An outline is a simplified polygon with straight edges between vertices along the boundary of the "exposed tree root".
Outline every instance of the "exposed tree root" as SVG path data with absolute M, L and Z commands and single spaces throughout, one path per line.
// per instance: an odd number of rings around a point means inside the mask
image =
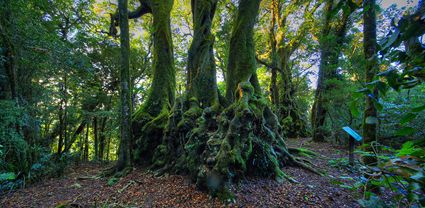
M 102 177 L 100 178 L 109 177 L 120 178 L 129 174 L 133 169 L 133 167 L 126 167 L 119 169 L 118 170 L 117 166 L 114 166 L 103 171 L 98 175 L 94 177 Z
M 238 92 L 239 100 L 218 113 L 217 107 L 201 109 L 196 99 L 192 98 L 185 102 L 180 99 L 175 105 L 167 121 L 161 119 L 161 124 L 158 123 L 154 126 L 160 126 L 165 129 L 161 143 L 157 145 L 155 150 L 152 154 L 152 162 L 150 167 L 155 170 L 155 175 L 161 175 L 168 172 L 188 174 L 200 189 L 207 190 L 212 194 L 224 199 L 231 198 L 232 194 L 228 190 L 228 185 L 247 176 L 272 177 L 279 181 L 287 180 L 293 182 L 297 182 L 281 170 L 286 165 L 301 167 L 319 175 L 324 175 L 313 168 L 311 162 L 303 158 L 294 157 L 293 154 L 306 155 L 317 155 L 307 149 L 288 149 L 282 136 L 281 127 L 276 116 L 270 109 L 266 100 L 261 96 L 256 95 L 250 83 L 239 83 Z M 149 138 L 148 134 L 139 138 Z M 153 140 L 144 141 L 138 141 L 144 143 Z
M 310 157 L 308 156 L 317 156 L 319 155 L 315 152 L 304 148 L 288 148 L 289 153 L 293 154 L 294 155 L 298 155 Z

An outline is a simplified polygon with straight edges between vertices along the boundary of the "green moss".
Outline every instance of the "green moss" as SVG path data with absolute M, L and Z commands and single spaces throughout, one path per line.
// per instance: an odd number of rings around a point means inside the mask
M 214 194 L 216 195 L 218 199 L 227 204 L 229 204 L 235 202 L 236 198 L 236 197 L 233 192 L 228 189 L 229 188 L 223 187 L 218 191 Z
M 166 129 L 166 127 L 168 123 L 170 113 L 169 112 L 167 108 L 163 108 L 163 109 L 159 115 L 154 118 L 150 121 L 143 127 L 142 132 L 150 132 L 155 129 Z
M 254 93 L 254 88 L 251 84 L 251 83 L 246 81 L 244 82 L 240 82 L 239 84 L 239 88 L 250 95 L 253 95 Z

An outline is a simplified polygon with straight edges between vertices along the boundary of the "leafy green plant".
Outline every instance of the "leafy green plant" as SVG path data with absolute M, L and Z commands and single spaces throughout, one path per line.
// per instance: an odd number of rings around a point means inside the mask
M 358 201 L 363 207 L 381 207 L 401 205 L 406 207 L 415 206 L 425 206 L 425 199 L 424 195 L 425 191 L 425 149 L 422 144 L 424 143 L 425 139 L 414 142 L 410 141 L 404 143 L 401 149 L 395 150 L 388 148 L 385 149 L 385 153 L 380 154 L 376 152 L 372 153 L 368 152 L 359 151 L 363 156 L 373 154 L 378 156 L 379 164 L 369 168 L 363 173 L 369 177 L 362 179 L 362 188 L 364 192 L 363 198 Z M 394 196 L 392 201 L 388 201 L 384 202 L 378 195 L 367 188 L 371 186 L 381 187 L 391 191 Z
M 13 180 L 17 178 L 16 177 L 15 173 L 11 172 L 8 172 L 4 173 L 0 173 L 0 182 Z

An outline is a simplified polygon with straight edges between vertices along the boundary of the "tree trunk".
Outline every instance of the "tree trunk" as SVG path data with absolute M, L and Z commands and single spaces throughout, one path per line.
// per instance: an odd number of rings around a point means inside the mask
M 162 0 L 160 1 L 154 1 L 150 4 L 153 17 L 153 28 L 154 34 L 152 34 L 154 38 L 153 61 L 153 75 L 152 84 L 147 99 L 142 108 L 141 111 L 147 113 L 152 117 L 156 117 L 161 113 L 169 111 L 173 105 L 175 97 L 175 88 L 176 84 L 173 52 L 173 48 L 170 24 L 170 15 L 173 4 L 173 0 Z
M 132 138 L 131 127 L 131 101 L 130 84 L 129 61 L 130 49 L 129 34 L 128 11 L 128 0 L 119 0 L 119 22 L 121 34 L 120 35 L 121 61 L 120 68 L 120 80 L 121 84 L 120 95 L 120 138 L 121 137 L 118 157 L 118 161 L 115 168 L 118 172 L 132 165 L 132 159 L 131 142 Z
M 81 160 L 83 160 L 84 156 L 84 138 L 85 138 L 83 135 L 79 137 L 78 147 L 79 155 L 78 153 L 79 157 L 78 159 Z
M 281 11 L 284 6 L 280 1 L 273 0 L 271 5 L 272 15 L 270 27 L 270 38 L 271 51 L 270 55 L 272 72 L 271 81 L 271 94 L 272 102 L 276 106 L 276 111 L 281 119 L 281 123 L 285 133 L 290 137 L 307 136 L 306 126 L 306 122 L 302 113 L 298 109 L 297 103 L 293 97 L 294 89 L 292 82 L 292 71 L 289 65 L 291 55 L 298 49 L 310 28 L 309 24 L 310 20 L 306 18 L 300 25 L 298 30 L 296 36 L 288 40 L 286 36 L 287 30 L 287 22 L 288 16 L 292 11 L 296 5 L 296 3 L 287 4 L 287 10 Z M 312 15 L 314 13 L 321 3 L 317 2 L 310 10 L 310 3 L 305 6 L 305 13 Z M 277 76 L 277 68 L 280 72 L 280 80 Z M 278 30 L 277 35 L 275 30 Z
M 94 138 L 93 137 L 94 141 L 94 157 L 93 159 L 97 161 L 98 159 L 99 161 L 98 152 L 99 143 L 98 126 L 98 118 L 95 116 L 93 119 L 93 130 L 94 136 L 93 134 Z
M 71 140 L 66 144 L 63 152 L 69 152 L 69 151 L 76 140 L 80 134 L 82 134 L 87 123 L 88 126 L 88 118 L 82 118 L 84 119 L 79 125 L 75 131 L 70 138 Z
M 187 136 L 193 128 L 196 128 L 196 122 L 202 115 L 203 110 L 206 109 L 217 112 L 221 106 L 216 80 L 216 69 L 213 50 L 214 37 L 211 33 L 212 22 L 217 4 L 217 0 L 192 0 L 191 3 L 193 16 L 194 34 L 194 38 L 188 52 L 187 79 L 187 96 L 182 98 L 178 98 L 174 105 L 164 132 L 162 144 L 156 148 L 153 160 L 153 167 L 157 167 L 162 169 L 161 171 L 174 167 L 175 160 L 185 153 L 184 145 L 188 140 Z M 180 160 L 185 162 L 185 157 Z
M 64 100 L 63 117 L 63 127 L 64 147 L 67 147 L 69 142 L 68 139 L 68 122 L 67 120 L 68 114 L 67 110 L 68 106 L 67 89 L 67 75 L 65 71 L 64 76 L 64 86 L 63 95 L 62 95 Z M 64 152 L 65 152 L 69 151 L 65 148 Z
M 61 100 L 59 104 L 59 110 L 58 114 L 59 118 L 59 137 L 57 150 L 57 154 L 60 156 L 62 153 L 63 144 L 64 140 L 63 135 L 64 137 L 64 114 L 63 116 L 64 109 L 63 104 L 64 106 L 64 100 L 62 97 Z M 63 85 L 61 85 L 61 91 L 63 91 Z
M 14 51 L 13 42 L 10 35 L 13 35 L 11 20 L 12 16 L 11 12 L 9 8 L 11 1 L 9 0 L 5 0 L 0 3 L 3 12 L 5 13 L 1 15 L 0 26 L 0 38 L 1 42 L 0 46 L 4 49 L 2 55 L 4 55 L 4 59 L 2 62 L 0 70 L 0 99 L 12 99 L 17 101 L 17 75 L 15 65 Z
M 253 31 L 259 8 L 260 0 L 240 0 L 237 15 L 232 32 L 229 51 L 229 61 L 227 71 L 227 81 L 226 98 L 233 103 L 217 117 L 212 111 L 204 110 L 196 128 L 193 129 L 186 144 L 191 147 L 186 149 L 187 153 L 185 165 L 188 171 L 196 180 L 198 187 L 207 189 L 213 194 L 218 194 L 225 198 L 229 198 L 227 185 L 233 181 L 238 180 L 246 175 L 254 175 L 268 177 L 272 176 L 278 179 L 286 179 L 286 175 L 280 170 L 283 165 L 288 164 L 305 166 L 290 154 L 281 135 L 281 127 L 276 116 L 270 109 L 261 92 L 256 74 L 256 68 L 255 47 L 253 39 Z
M 287 177 L 280 169 L 284 164 L 303 165 L 289 153 L 280 132 L 281 128 L 276 116 L 270 109 L 261 93 L 256 72 L 255 46 L 253 39 L 253 31 L 259 8 L 260 0 L 240 0 L 238 12 L 233 28 L 229 52 L 229 62 L 227 72 L 227 84 L 226 95 L 231 104 L 220 113 L 209 107 L 201 108 L 196 99 L 190 99 L 187 111 L 183 99 L 177 99 L 170 117 L 166 121 L 165 130 L 164 142 L 156 148 L 153 157 L 155 162 L 151 167 L 156 168 L 159 174 L 169 171 L 188 173 L 196 183 L 199 188 L 209 190 L 213 195 L 218 194 L 225 199 L 229 198 L 227 186 L 231 182 L 239 179 L 246 175 L 274 176 L 277 180 Z
M 176 84 L 172 40 L 170 24 L 170 15 L 174 0 L 148 1 L 141 0 L 142 4 L 138 10 L 147 11 L 133 17 L 139 16 L 149 12 L 153 14 L 153 41 L 154 45 L 153 54 L 153 76 L 152 83 L 146 102 L 135 113 L 133 117 L 133 131 L 136 142 L 135 159 L 140 163 L 150 163 L 152 159 L 153 153 L 157 146 L 161 144 L 171 108 L 174 104 L 175 96 L 175 88 Z
M 226 97 L 229 102 L 234 102 L 238 97 L 237 91 L 239 82 L 250 82 L 251 77 L 256 78 L 254 74 L 256 69 L 256 61 L 254 47 L 255 47 L 253 39 L 253 28 L 256 22 L 259 6 L 261 0 L 253 0 L 251 1 L 241 0 L 239 4 L 239 8 L 232 33 L 230 44 L 228 66 L 227 64 Z M 253 88 L 258 88 L 258 84 L 254 84 Z
M 365 65 L 365 82 L 368 83 L 372 82 L 375 78 L 375 76 L 378 72 L 377 63 L 377 53 L 376 30 L 376 13 L 375 8 L 376 4 L 375 0 L 366 0 L 362 3 L 364 4 L 364 8 L 369 8 L 363 13 L 364 29 L 364 52 L 366 64 Z M 374 102 L 378 102 L 378 91 L 377 87 L 374 87 L 371 94 L 366 95 L 366 102 L 364 114 L 363 127 L 363 132 L 364 142 L 369 144 L 372 142 L 377 140 L 377 135 L 378 115 L 377 110 L 375 107 Z M 370 164 L 376 162 L 376 159 L 368 157 L 365 157 L 364 160 L 366 164 Z M 372 148 L 368 147 L 367 150 L 372 151 Z
M 88 161 L 89 149 L 89 123 L 88 121 L 87 126 L 86 133 L 84 142 L 84 146 L 83 161 Z
M 271 73 L 272 71 L 271 78 L 271 83 L 269 88 L 270 92 L 271 101 L 274 106 L 275 106 L 276 110 L 279 104 L 279 90 L 277 82 L 277 78 L 278 68 L 280 69 L 279 64 L 279 58 L 277 52 L 277 44 L 275 30 L 276 23 L 279 12 L 277 2 L 276 0 L 273 0 L 271 10 L 272 10 L 271 15 L 272 15 L 270 29 L 269 33 L 269 37 L 271 49 Z
M 289 65 L 290 57 L 294 50 L 286 47 L 279 47 L 279 58 L 281 70 L 280 88 L 281 90 L 280 100 L 278 104 L 278 110 L 280 118 L 282 119 L 281 122 L 283 128 L 288 137 L 308 136 L 306 122 L 303 118 L 302 113 L 299 111 L 298 106 L 293 97 L 294 91 L 292 76 L 292 71 Z
M 106 136 L 105 130 L 107 122 L 107 117 L 103 118 L 102 119 L 100 128 L 99 141 L 99 159 L 103 161 L 104 159 Z
M 217 4 L 217 0 L 192 0 L 191 2 L 193 19 L 194 33 L 193 39 L 188 54 L 188 60 L 187 71 L 188 77 L 187 81 L 188 97 L 190 98 L 194 97 L 197 98 L 201 108 L 219 104 L 216 77 L 215 62 L 213 50 L 214 37 L 211 33 L 211 28 L 213 19 Z
M 318 80 L 312 112 L 313 141 L 318 142 L 324 142 L 327 134 L 325 130 L 325 124 L 326 116 L 330 103 L 331 97 L 330 93 L 334 86 L 329 82 L 333 79 L 338 79 L 338 75 L 337 71 L 338 65 L 338 60 L 340 53 L 340 48 L 345 41 L 345 37 L 348 26 L 350 22 L 350 16 L 355 9 L 353 5 L 349 3 L 349 10 L 343 10 L 341 20 L 336 24 L 332 14 L 334 9 L 334 0 L 327 0 L 324 9 L 324 25 L 322 31 L 322 35 L 319 40 L 321 57 L 319 69 Z

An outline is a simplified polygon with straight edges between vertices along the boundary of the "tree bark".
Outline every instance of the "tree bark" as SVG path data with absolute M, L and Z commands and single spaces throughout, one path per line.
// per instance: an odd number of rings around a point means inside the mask
M 175 95 L 175 88 L 176 84 L 174 63 L 173 48 L 170 24 L 170 15 L 173 4 L 173 0 L 158 0 L 156 1 L 152 0 L 150 6 L 153 17 L 154 44 L 153 55 L 153 75 L 152 84 L 147 99 L 142 108 L 142 111 L 147 113 L 151 116 L 154 117 L 158 116 L 161 112 L 170 110 L 174 103 Z
M 194 34 L 192 42 L 188 52 L 187 79 L 188 98 L 194 97 L 197 98 L 201 108 L 219 104 L 218 93 L 216 78 L 215 60 L 213 50 L 214 37 L 211 32 L 212 23 L 217 4 L 217 0 L 192 0 L 191 2 L 194 30 Z
M 106 134 L 105 132 L 107 121 L 108 120 L 107 117 L 101 119 L 100 133 L 99 136 L 99 158 L 102 162 L 104 160 L 105 150 Z
M 271 72 L 272 72 L 271 76 L 271 80 L 270 87 L 269 86 L 271 100 L 272 104 L 276 107 L 276 111 L 279 104 L 279 90 L 277 82 L 278 71 L 279 65 L 279 58 L 277 52 L 277 43 L 276 39 L 275 28 L 279 13 L 278 4 L 277 0 L 272 0 L 271 13 L 272 16 L 271 21 L 270 29 L 269 33 L 269 37 L 271 49 Z
M 176 84 L 174 63 L 173 48 L 170 23 L 170 15 L 173 4 L 173 0 L 140 0 L 141 6 L 135 11 L 129 13 L 129 18 L 136 18 L 150 12 L 153 16 L 153 42 L 154 46 L 153 51 L 153 75 L 152 84 L 149 90 L 148 97 L 141 107 L 133 114 L 132 125 L 136 145 L 134 155 L 137 162 L 150 163 L 155 149 L 162 141 L 162 139 L 170 111 L 174 104 L 175 96 L 175 88 Z
M 257 16 L 258 16 L 258 11 L 261 0 L 250 0 L 252 1 L 240 0 L 238 12 L 232 32 L 230 43 L 228 65 L 227 64 L 226 96 L 227 100 L 232 103 L 238 98 L 237 91 L 239 82 L 249 82 L 253 77 L 254 83 L 251 83 L 255 89 L 259 89 L 258 83 L 255 83 L 256 78 L 255 72 L 256 68 L 255 47 L 253 39 L 253 31 Z
M 99 160 L 99 153 L 98 155 L 99 151 L 98 152 L 99 148 L 99 143 L 98 126 L 98 118 L 95 116 L 93 119 L 93 133 L 94 139 L 93 137 L 94 143 L 94 147 L 93 145 L 94 153 L 94 160 Z
M 208 190 L 214 195 L 220 195 L 224 199 L 229 199 L 227 184 L 238 180 L 246 175 L 253 175 L 283 179 L 287 176 L 280 169 L 286 164 L 301 165 L 288 151 L 281 135 L 281 127 L 276 116 L 270 109 L 261 92 L 256 74 L 256 66 L 255 47 L 253 39 L 253 32 L 261 0 L 240 0 L 238 10 L 237 17 L 233 25 L 229 51 L 229 61 L 226 78 L 227 86 L 226 92 L 227 100 L 232 102 L 220 113 L 211 108 L 200 108 L 197 102 L 191 99 L 189 109 L 184 111 L 182 99 L 177 99 L 173 112 L 166 120 L 164 141 L 168 140 L 173 142 L 164 142 L 157 147 L 153 156 L 155 163 L 150 167 L 157 168 L 159 174 L 169 171 L 188 173 L 196 183 L 199 188 Z
M 366 63 L 365 66 L 365 82 L 368 83 L 372 82 L 375 78 L 375 76 L 378 72 L 377 63 L 377 51 L 376 28 L 376 4 L 375 0 L 365 0 L 363 3 L 365 8 L 368 10 L 363 13 L 364 29 L 364 54 Z M 363 132 L 364 142 L 369 144 L 377 139 L 378 112 L 373 102 L 378 102 L 378 91 L 377 87 L 374 87 L 371 94 L 366 95 L 366 101 L 364 114 L 363 127 Z M 366 164 L 370 164 L 377 161 L 375 158 L 365 157 L 364 160 Z M 368 147 L 367 150 L 372 151 L 372 148 Z
M 64 100 L 62 97 L 61 100 L 59 104 L 59 110 L 58 114 L 59 118 L 59 137 L 57 149 L 57 153 L 59 156 L 62 154 L 62 150 L 64 141 L 63 135 L 64 137 L 64 112 L 63 114 L 64 110 Z M 62 82 L 61 85 L 61 89 L 62 93 L 64 91 L 63 89 L 64 87 Z
M 85 136 L 84 142 L 84 146 L 83 161 L 88 161 L 89 151 L 89 123 L 87 123 L 86 135 Z
M 132 159 L 131 142 L 132 138 L 131 125 L 131 105 L 130 80 L 129 66 L 130 44 L 129 38 L 128 7 L 128 0 L 119 0 L 119 13 L 120 37 L 120 46 L 121 50 L 120 69 L 120 124 L 120 145 L 119 150 L 118 161 L 116 165 L 116 170 L 120 171 L 132 165 Z

